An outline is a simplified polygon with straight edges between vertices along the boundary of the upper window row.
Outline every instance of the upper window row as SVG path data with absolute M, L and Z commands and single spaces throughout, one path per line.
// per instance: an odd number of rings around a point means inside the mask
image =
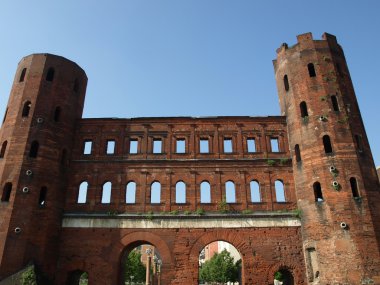
M 162 138 L 153 138 L 151 145 L 151 152 L 154 154 L 159 154 L 164 153 L 164 144 Z M 175 140 L 175 153 L 181 154 L 182 153 L 187 153 L 189 152 L 186 146 L 186 138 L 180 138 Z M 199 138 L 199 153 L 204 154 L 210 153 L 210 138 Z M 234 148 L 233 139 L 229 137 L 223 137 L 223 153 L 234 153 Z M 129 154 L 137 154 L 142 152 L 139 146 L 140 141 L 137 139 L 129 139 Z M 256 139 L 252 137 L 248 137 L 246 140 L 246 152 L 251 153 L 257 152 L 257 148 Z M 115 153 L 116 149 L 116 140 L 107 140 L 105 149 L 105 153 L 109 155 Z M 271 152 L 280 152 L 279 137 L 270 137 L 270 146 Z M 93 148 L 93 144 L 92 140 L 85 140 L 83 146 L 83 154 L 88 155 L 92 154 Z
M 125 204 L 136 204 L 137 188 L 137 184 L 133 180 L 127 183 L 125 190 Z M 236 192 L 235 183 L 230 180 L 225 183 L 223 196 L 226 203 L 236 203 Z M 209 182 L 206 180 L 200 183 L 200 203 L 212 203 L 212 195 L 211 186 Z M 187 203 L 186 184 L 182 181 L 178 181 L 175 186 L 175 203 L 180 204 Z M 150 186 L 150 204 L 157 204 L 162 202 L 161 193 L 161 183 L 155 180 Z M 262 202 L 262 198 L 259 181 L 253 180 L 250 183 L 251 203 L 258 203 Z M 108 181 L 103 184 L 102 190 L 101 203 L 103 204 L 107 204 L 111 203 L 112 183 Z M 276 202 L 286 202 L 285 198 L 284 183 L 280 180 L 275 180 L 275 188 Z M 82 204 L 87 202 L 88 182 L 84 181 L 80 185 L 78 190 L 77 203 Z
M 316 71 L 313 63 L 309 63 L 307 66 L 309 77 L 316 77 Z M 283 79 L 284 85 L 285 92 L 286 91 L 290 90 L 289 89 L 289 80 L 287 75 L 284 75 Z
M 55 69 L 52 67 L 50 67 L 47 72 L 46 75 L 45 80 L 51 82 L 54 80 L 55 74 Z M 19 80 L 19 82 L 24 82 L 27 70 L 27 68 L 23 68 L 20 75 Z M 75 79 L 73 87 L 73 91 L 76 92 L 78 92 L 79 88 L 79 80 L 77 79 Z

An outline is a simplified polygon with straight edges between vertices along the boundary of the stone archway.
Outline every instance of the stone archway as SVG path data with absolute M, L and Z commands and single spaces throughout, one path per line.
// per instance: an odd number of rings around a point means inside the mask
M 153 246 L 157 249 L 160 254 L 162 259 L 161 272 L 161 284 L 170 284 L 170 282 L 174 276 L 174 267 L 172 255 L 170 251 L 168 246 L 164 240 L 157 235 L 153 234 L 149 232 L 136 232 L 123 236 L 120 242 L 115 250 L 119 257 L 118 265 L 119 269 L 118 268 L 117 284 L 123 284 L 123 272 L 122 268 L 123 260 L 124 256 L 137 246 L 144 244 L 148 244 Z
M 241 274 L 241 284 L 246 284 L 245 280 L 247 273 L 247 267 L 252 266 L 252 261 L 251 252 L 245 242 L 243 242 L 239 236 L 228 231 L 221 231 L 209 232 L 203 235 L 197 240 L 193 246 L 190 251 L 189 260 L 189 264 L 192 268 L 194 284 L 198 284 L 198 280 L 199 270 L 198 265 L 199 255 L 202 249 L 209 244 L 216 241 L 224 241 L 229 243 L 236 248 L 240 255 L 242 263 Z
M 273 264 L 268 271 L 267 279 L 269 282 L 269 284 L 273 284 L 274 276 L 277 271 L 281 272 L 284 278 L 284 285 L 304 284 L 303 279 L 299 276 L 302 276 L 302 274 L 297 267 L 293 264 Z

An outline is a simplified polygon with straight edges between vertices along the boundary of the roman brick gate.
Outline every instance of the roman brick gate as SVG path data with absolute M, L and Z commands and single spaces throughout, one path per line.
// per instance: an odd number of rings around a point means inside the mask
M 161 274 L 161 284 L 166 285 L 173 284 L 198 284 L 198 271 L 200 251 L 211 242 L 220 240 L 228 242 L 237 248 L 242 258 L 242 284 L 272 284 L 274 273 L 279 270 L 288 270 L 293 276 L 296 284 L 305 284 L 304 262 L 302 251 L 299 219 L 292 213 L 274 213 L 270 215 L 234 215 L 224 216 L 218 215 L 208 216 L 172 217 L 166 216 L 143 218 L 130 216 L 126 217 L 84 216 L 68 215 L 64 218 L 62 237 L 63 242 L 61 246 L 58 284 L 66 284 L 67 280 L 72 272 L 85 271 L 89 276 L 89 284 L 121 284 L 121 260 L 125 253 L 142 244 L 152 244 L 158 251 L 162 259 Z

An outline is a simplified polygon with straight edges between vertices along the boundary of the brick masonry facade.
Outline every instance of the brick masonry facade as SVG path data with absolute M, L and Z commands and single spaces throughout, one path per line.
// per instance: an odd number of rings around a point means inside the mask
M 273 284 L 274 272 L 279 271 L 292 276 L 293 284 L 380 284 L 380 259 L 379 252 L 380 230 L 380 186 L 343 53 L 334 36 L 325 33 L 322 40 L 313 40 L 311 34 L 298 35 L 298 43 L 292 47 L 283 44 L 274 63 L 282 116 L 258 117 L 217 117 L 193 118 L 189 117 L 114 119 L 81 119 L 87 81 L 86 73 L 76 64 L 62 57 L 48 54 L 33 54 L 22 59 L 18 67 L 0 134 L 1 143 L 0 160 L 1 201 L 0 206 L 0 280 L 18 271 L 32 261 L 37 267 L 40 284 L 78 284 L 80 274 L 87 271 L 90 284 L 123 284 L 123 265 L 126 255 L 135 247 L 144 244 L 154 245 L 162 258 L 161 284 L 198 284 L 198 257 L 202 249 L 211 242 L 222 240 L 234 245 L 242 257 L 242 284 Z

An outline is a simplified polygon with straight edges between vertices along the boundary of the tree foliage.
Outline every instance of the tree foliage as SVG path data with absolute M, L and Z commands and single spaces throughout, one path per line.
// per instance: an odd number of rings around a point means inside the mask
M 129 254 L 125 264 L 125 280 L 127 281 L 131 280 L 129 276 L 134 276 L 133 281 L 136 282 L 145 282 L 146 273 L 146 269 L 145 265 L 141 262 L 141 253 L 136 250 L 132 250 Z
M 235 263 L 233 258 L 225 248 L 221 253 L 215 253 L 213 257 L 202 265 L 200 269 L 200 279 L 207 282 L 212 282 L 225 283 L 229 281 L 234 282 L 238 281 L 241 264 L 241 260 L 239 260 Z

